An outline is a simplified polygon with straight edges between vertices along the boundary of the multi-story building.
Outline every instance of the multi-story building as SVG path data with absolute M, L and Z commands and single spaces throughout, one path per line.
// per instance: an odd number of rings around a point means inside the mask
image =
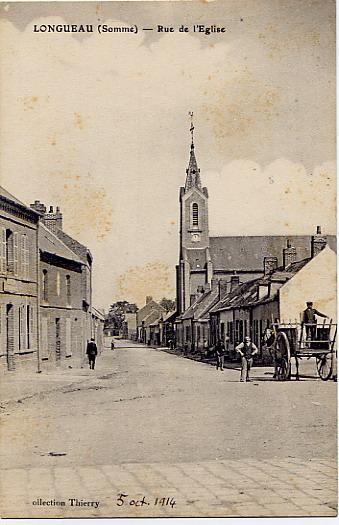
M 38 299 L 38 244 L 39 214 L 26 206 L 4 189 L 0 187 L 0 369 L 12 371 L 23 366 L 28 366 L 37 371 L 39 352 L 38 321 L 39 316 Z
M 39 238 L 40 264 L 40 291 L 41 361 L 45 364 L 50 363 L 59 365 L 66 363 L 70 366 L 82 366 L 86 357 L 86 343 L 94 335 L 91 308 L 91 279 L 92 257 L 88 249 L 63 231 L 62 226 L 62 214 L 57 206 L 55 213 L 52 205 L 46 214 L 46 206 L 36 200 L 30 207 L 40 213 L 41 219 Z
M 21 366 L 30 364 L 33 371 L 40 371 L 49 365 L 83 366 L 87 341 L 94 336 L 102 348 L 102 330 L 103 316 L 98 312 L 92 310 L 92 257 L 88 249 L 62 231 L 62 216 L 58 207 L 54 213 L 52 206 L 47 214 L 46 207 L 37 200 L 29 208 L 1 187 L 0 192 L 0 369 L 12 371 Z

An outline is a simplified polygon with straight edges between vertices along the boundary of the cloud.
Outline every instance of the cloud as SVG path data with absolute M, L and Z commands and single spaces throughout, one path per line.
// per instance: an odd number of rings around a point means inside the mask
M 332 127 L 328 125 L 334 101 L 328 66 L 319 75 L 316 65 L 330 48 L 328 40 L 313 38 L 311 54 L 305 43 L 300 57 L 300 45 L 307 31 L 294 32 L 284 48 L 278 46 L 274 31 L 267 29 L 263 39 L 258 33 L 244 34 L 242 38 L 213 41 L 182 34 L 164 35 L 147 44 L 142 33 L 135 35 L 119 34 L 91 35 L 80 40 L 69 34 L 32 34 L 33 24 L 66 23 L 61 17 L 45 17 L 31 21 L 23 32 L 5 20 L 0 21 L 0 71 L 2 82 L 0 143 L 1 147 L 0 168 L 2 185 L 27 203 L 37 199 L 62 207 L 66 231 L 90 247 L 94 257 L 94 296 L 97 306 L 108 305 L 122 289 L 120 276 L 134 267 L 145 268 L 160 263 L 172 270 L 167 296 L 174 297 L 175 267 L 178 251 L 178 189 L 184 182 L 189 151 L 188 111 L 193 109 L 196 115 L 196 150 L 203 182 L 210 190 L 210 229 L 222 234 L 281 233 L 313 230 L 314 224 L 322 223 L 325 229 L 332 228 L 334 168 L 322 162 L 334 157 Z M 108 24 L 119 25 L 128 21 L 106 20 Z M 136 291 L 129 290 L 133 299 L 142 287 L 136 284 Z M 280 157 L 292 160 L 274 160 Z

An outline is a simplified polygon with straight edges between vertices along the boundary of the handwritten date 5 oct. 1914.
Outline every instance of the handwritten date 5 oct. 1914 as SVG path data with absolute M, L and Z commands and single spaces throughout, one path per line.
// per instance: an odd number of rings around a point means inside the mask
M 142 496 L 142 498 L 131 498 L 128 494 L 122 493 L 118 493 L 116 503 L 118 507 L 126 506 L 130 506 L 141 507 L 148 506 L 169 507 L 174 508 L 176 502 L 173 497 L 159 497 L 146 499 L 146 496 Z

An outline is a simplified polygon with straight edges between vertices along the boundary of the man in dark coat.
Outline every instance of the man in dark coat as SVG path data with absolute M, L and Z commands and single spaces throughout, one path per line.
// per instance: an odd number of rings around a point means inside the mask
M 327 315 L 323 314 L 313 307 L 313 302 L 310 301 L 306 303 L 307 308 L 303 311 L 303 323 L 306 328 L 306 339 L 309 341 L 314 341 L 316 337 L 316 332 L 317 320 L 316 315 L 327 319 Z M 309 343 L 310 347 L 313 343 Z
M 216 355 L 217 362 L 216 363 L 216 367 L 217 371 L 219 368 L 222 372 L 224 370 L 224 366 L 225 346 L 223 342 L 224 341 L 219 340 L 216 345 L 215 351 Z
M 87 348 L 86 352 L 88 356 L 89 364 L 90 369 L 94 370 L 95 366 L 96 357 L 98 353 L 97 348 L 97 346 L 94 340 L 94 338 L 90 338 L 92 339 L 87 343 Z

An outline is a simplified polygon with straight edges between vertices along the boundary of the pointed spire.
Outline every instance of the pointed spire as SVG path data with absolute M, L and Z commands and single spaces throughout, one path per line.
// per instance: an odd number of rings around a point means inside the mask
M 190 155 L 189 164 L 185 174 L 187 174 L 185 186 L 185 191 L 188 191 L 191 187 L 196 187 L 201 190 L 200 170 L 198 167 L 195 155 L 194 146 L 194 133 L 193 112 L 188 112 L 191 119 L 191 128 L 190 126 L 191 140 Z

